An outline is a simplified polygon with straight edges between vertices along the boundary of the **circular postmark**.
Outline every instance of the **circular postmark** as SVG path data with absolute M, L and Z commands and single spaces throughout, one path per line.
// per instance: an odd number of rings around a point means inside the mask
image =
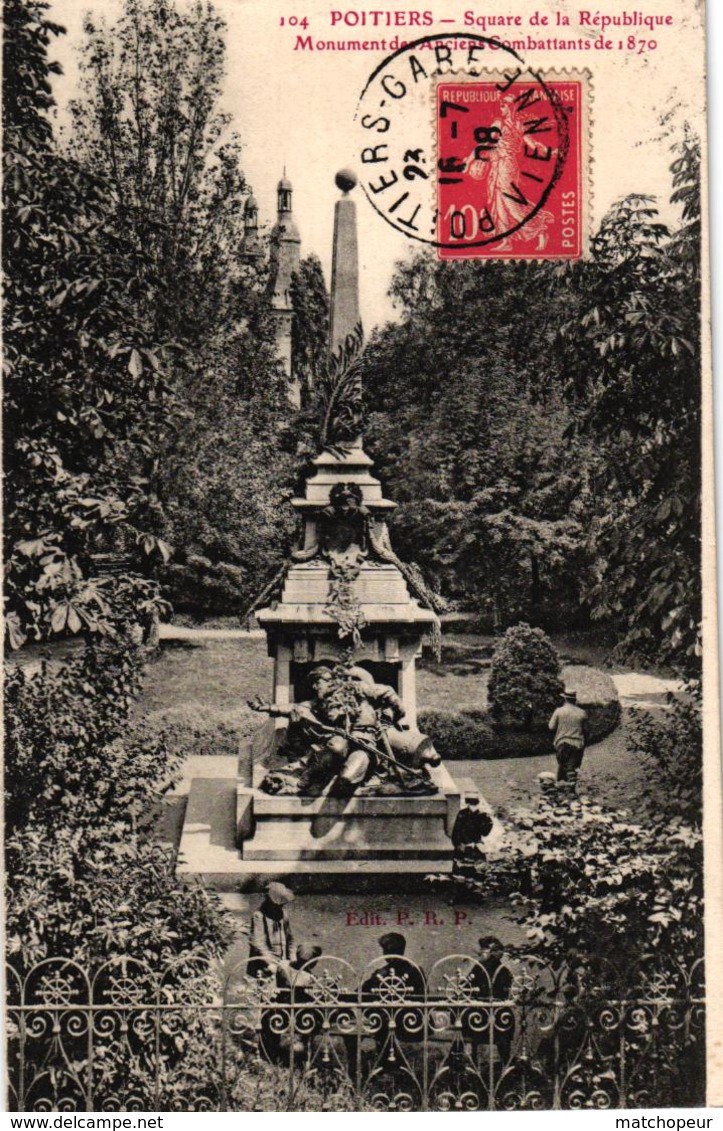
M 368 79 L 359 100 L 356 116 L 360 185 L 375 211 L 406 236 L 458 255 L 492 244 L 503 250 L 520 237 L 541 249 L 547 241 L 546 231 L 554 216 L 545 206 L 565 167 L 569 144 L 568 108 L 564 103 L 565 91 L 526 65 L 517 52 L 492 38 L 471 34 L 425 36 L 400 48 L 381 62 Z

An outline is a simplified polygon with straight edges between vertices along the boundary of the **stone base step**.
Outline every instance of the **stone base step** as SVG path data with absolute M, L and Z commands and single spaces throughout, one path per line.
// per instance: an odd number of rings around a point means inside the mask
M 253 860 L 273 859 L 300 860 L 308 859 L 331 860 L 399 859 L 410 860 L 420 857 L 435 859 L 449 857 L 452 849 L 449 837 L 445 834 L 443 816 L 417 816 L 412 812 L 381 816 L 349 813 L 342 816 L 321 813 L 302 818 L 256 816 L 251 835 L 244 838 L 241 851 L 244 859 Z
M 217 892 L 261 891 L 268 881 L 277 880 L 289 885 L 295 893 L 308 892 L 336 894 L 362 892 L 398 892 L 424 891 L 428 888 L 427 876 L 452 872 L 452 861 L 417 860 L 413 861 L 302 861 L 294 862 L 272 861 L 245 861 L 237 858 L 233 865 L 219 871 L 207 870 L 196 871 L 186 865 L 179 866 L 178 873 L 183 878 L 196 877 L 207 887 Z
M 275 860 L 292 862 L 296 861 L 317 860 L 326 862 L 337 861 L 365 861 L 371 856 L 376 860 L 394 859 L 406 862 L 413 861 L 423 854 L 427 859 L 445 859 L 451 854 L 448 847 L 431 848 L 411 846 L 406 842 L 377 844 L 372 843 L 358 848 L 342 845 L 325 847 L 305 846 L 293 847 L 280 837 L 276 846 L 260 846 L 251 841 L 244 843 L 242 850 L 242 859 L 250 861 Z
M 196 778 L 191 781 L 185 820 L 179 848 L 177 874 L 181 877 L 196 877 L 215 891 L 258 890 L 271 879 L 287 880 L 294 890 L 341 892 L 399 890 L 412 881 L 422 883 L 425 875 L 451 871 L 451 855 L 436 859 L 426 854 L 404 859 L 374 858 L 360 860 L 338 859 L 244 859 L 236 844 L 236 778 Z M 277 837 L 277 847 L 283 852 L 282 841 Z

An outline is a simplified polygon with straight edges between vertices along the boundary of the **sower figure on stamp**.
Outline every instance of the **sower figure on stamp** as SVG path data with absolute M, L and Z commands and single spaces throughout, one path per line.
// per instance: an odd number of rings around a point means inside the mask
M 293 749 L 306 751 L 301 759 L 282 770 L 268 775 L 262 787 L 270 792 L 305 792 L 324 787 L 335 777 L 338 792 L 348 795 L 372 777 L 382 779 L 396 776 L 403 791 L 428 786 L 424 768 L 439 765 L 441 760 L 430 739 L 416 729 L 405 725 L 403 703 L 391 686 L 375 683 L 365 668 L 321 665 L 312 674 L 313 698 L 285 709 L 256 700 L 250 704 L 254 709 L 268 712 L 273 717 L 288 717 L 290 722 L 288 744 Z
M 554 743 L 558 765 L 557 782 L 574 780 L 581 765 L 588 736 L 588 717 L 585 711 L 576 704 L 577 695 L 574 690 L 566 689 L 563 693 L 564 704 L 554 711 L 549 722 L 549 729 L 554 731 Z

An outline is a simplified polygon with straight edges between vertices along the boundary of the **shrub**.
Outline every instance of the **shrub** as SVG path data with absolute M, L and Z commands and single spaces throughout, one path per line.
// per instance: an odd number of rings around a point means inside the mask
M 22 965 L 50 955 L 91 963 L 128 952 L 155 962 L 167 962 L 191 949 L 220 954 L 228 935 L 217 902 L 200 890 L 180 883 L 152 840 L 153 813 L 176 777 L 182 758 L 160 739 L 129 719 L 142 674 L 141 656 L 128 640 L 118 637 L 86 649 L 81 657 L 58 669 L 45 666 L 33 675 L 18 667 L 11 671 L 5 685 L 5 798 L 7 821 L 7 934 L 9 950 Z
M 234 612 L 240 614 L 253 596 L 253 581 L 241 566 L 223 562 L 215 562 L 201 555 L 189 555 L 185 562 L 174 561 L 167 566 L 164 572 L 164 585 L 175 610 L 201 615 L 210 613 L 215 614 Z
M 559 657 L 554 647 L 543 631 L 523 623 L 509 629 L 496 647 L 493 656 L 488 691 L 492 714 L 496 717 L 529 727 L 535 722 L 546 722 L 559 702 L 562 690 Z
M 647 768 L 649 786 L 645 792 L 645 800 L 652 812 L 663 812 L 669 816 L 679 816 L 694 827 L 700 827 L 702 820 L 702 725 L 699 683 L 690 683 L 682 697 L 669 696 L 668 708 L 663 717 L 657 717 L 650 712 L 633 712 L 633 724 L 628 740 L 628 748 L 631 754 L 642 757 Z
M 467 877 L 452 881 L 483 900 L 494 896 L 511 897 L 517 908 L 517 921 L 524 926 L 533 949 L 548 958 L 558 959 L 571 947 L 586 955 L 608 956 L 628 963 L 654 953 L 670 966 L 671 976 L 679 977 L 703 952 L 702 835 L 678 816 L 638 821 L 625 812 L 605 807 L 590 799 L 554 789 L 541 795 L 536 807 L 520 807 L 511 812 L 505 822 L 505 842 Z
M 515 728 L 502 724 L 488 712 L 477 710 L 447 711 L 441 710 L 427 710 L 419 713 L 419 725 L 422 731 L 430 735 L 443 758 L 451 760 L 491 759 L 549 754 L 553 752 L 553 736 L 545 724 L 536 724 L 529 728 Z M 599 742 L 613 732 L 620 723 L 621 711 L 619 701 L 615 698 L 603 703 L 580 703 L 589 716 L 589 746 Z
M 199 886 L 177 881 L 170 861 L 151 837 L 155 810 L 172 783 L 182 758 L 161 740 L 130 720 L 142 673 L 141 656 L 124 633 L 87 648 L 80 658 L 56 669 L 45 666 L 33 675 L 18 667 L 8 674 L 5 699 L 6 769 L 4 781 L 8 832 L 6 844 L 6 939 L 12 965 L 21 977 L 38 960 L 68 958 L 96 972 L 106 961 L 132 979 L 139 994 L 156 1001 L 156 970 L 169 966 L 163 986 L 164 1007 L 182 1000 L 187 1007 L 212 995 L 215 983 L 208 964 L 229 944 L 231 935 L 217 899 Z M 194 1081 L 204 1086 L 214 1063 L 207 1033 L 197 1040 L 171 1029 L 168 1012 L 157 1049 L 149 1055 L 131 1025 L 127 1039 L 106 1026 L 96 1098 L 104 1111 L 132 1096 L 140 1111 L 167 1103 L 169 1111 L 183 1104 Z M 39 1071 L 46 1053 L 42 1042 L 30 1050 L 25 1062 Z M 53 1072 L 45 1073 L 48 1104 L 55 1104 Z M 201 974 L 191 979 L 188 969 L 193 953 L 201 959 Z M 162 1095 L 154 1096 L 152 1071 L 155 1066 L 163 1083 Z M 81 1076 L 86 1065 L 81 1060 L 75 1067 Z

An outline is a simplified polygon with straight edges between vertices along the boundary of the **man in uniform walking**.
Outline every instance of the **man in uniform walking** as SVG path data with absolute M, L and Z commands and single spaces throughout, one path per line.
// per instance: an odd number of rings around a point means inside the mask
M 582 762 L 588 735 L 588 717 L 585 711 L 576 704 L 577 696 L 575 691 L 567 689 L 563 692 L 563 704 L 554 711 L 549 722 L 549 729 L 554 731 L 554 744 L 558 765 L 557 782 L 574 780 Z

